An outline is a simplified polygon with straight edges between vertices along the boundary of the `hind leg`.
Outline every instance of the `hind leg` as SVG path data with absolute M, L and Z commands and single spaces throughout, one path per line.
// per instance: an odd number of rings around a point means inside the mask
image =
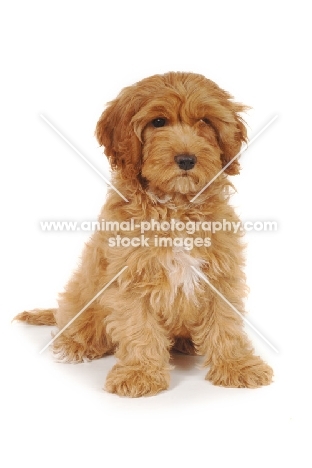
M 106 332 L 106 328 L 102 316 L 103 314 L 95 306 L 87 310 L 80 316 L 54 340 L 52 347 L 53 353 L 59 361 L 70 362 L 81 362 L 85 360 L 93 360 L 104 356 L 113 352 L 113 346 L 111 341 Z
M 99 302 L 102 297 L 93 300 L 96 296 L 100 289 L 98 282 L 89 280 L 93 277 L 89 272 L 88 265 L 83 264 L 84 268 L 81 267 L 74 275 L 67 285 L 65 290 L 59 297 L 59 306 L 55 314 L 56 323 L 60 333 L 55 339 L 52 345 L 52 349 L 54 354 L 58 360 L 68 362 L 81 362 L 85 360 L 90 360 L 102 357 L 103 355 L 112 353 L 113 349 L 112 343 L 106 332 L 105 319 L 108 312 Z M 102 282 L 105 284 L 105 277 Z
M 59 296 L 59 307 L 55 314 L 56 322 L 61 334 L 53 341 L 52 348 L 54 354 L 59 361 L 70 362 L 80 362 L 99 358 L 106 354 L 110 354 L 113 349 L 111 341 L 107 335 L 104 321 L 106 315 L 103 307 L 97 302 L 92 303 L 85 311 L 84 308 L 96 294 L 92 290 L 90 294 L 89 288 L 83 288 L 74 278 L 67 286 L 67 290 Z

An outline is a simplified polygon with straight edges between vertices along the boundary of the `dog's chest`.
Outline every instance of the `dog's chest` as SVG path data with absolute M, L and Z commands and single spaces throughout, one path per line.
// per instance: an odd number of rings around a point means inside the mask
M 194 257 L 187 251 L 183 249 L 173 249 L 170 253 L 160 260 L 164 269 L 165 269 L 170 286 L 170 302 L 173 302 L 179 290 L 190 300 L 196 302 L 196 289 L 200 287 L 200 279 L 201 269 L 205 262 L 203 259 Z

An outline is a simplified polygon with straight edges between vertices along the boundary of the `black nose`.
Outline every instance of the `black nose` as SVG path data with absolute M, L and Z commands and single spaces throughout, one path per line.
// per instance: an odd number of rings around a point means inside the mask
M 189 170 L 193 168 L 195 166 L 197 159 L 195 155 L 183 154 L 179 154 L 174 157 L 175 162 L 177 163 L 180 169 L 185 170 Z

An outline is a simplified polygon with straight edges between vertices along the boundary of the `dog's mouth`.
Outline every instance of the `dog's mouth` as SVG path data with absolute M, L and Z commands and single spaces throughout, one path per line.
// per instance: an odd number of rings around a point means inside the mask
M 187 194 L 198 190 L 199 179 L 190 171 L 186 172 L 187 171 L 184 171 L 180 174 L 178 174 L 170 179 L 169 183 L 171 190 L 178 192 L 182 194 Z
M 199 180 L 197 176 L 191 171 L 181 171 L 181 173 L 177 174 L 173 177 L 173 179 L 186 178 L 190 180 L 192 180 L 197 183 L 198 183 Z

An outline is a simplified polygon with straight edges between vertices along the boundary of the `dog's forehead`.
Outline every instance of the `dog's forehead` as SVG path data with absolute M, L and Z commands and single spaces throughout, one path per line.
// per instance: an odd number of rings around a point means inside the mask
M 145 79 L 135 85 L 133 90 L 136 95 L 143 97 L 156 99 L 167 98 L 175 98 L 183 101 L 189 98 L 200 90 L 202 93 L 213 94 L 216 85 L 212 86 L 212 82 L 201 75 L 177 73 L 172 73 L 164 75 L 156 75 Z
M 147 112 L 165 114 L 169 112 L 198 117 L 200 115 L 203 117 L 206 112 L 212 111 L 217 106 L 227 105 L 228 99 L 232 97 L 215 83 L 202 75 L 192 73 L 176 72 L 170 72 L 163 75 L 156 75 L 146 78 L 132 86 L 129 90 L 132 96 L 131 100 L 136 112 L 144 108 Z

